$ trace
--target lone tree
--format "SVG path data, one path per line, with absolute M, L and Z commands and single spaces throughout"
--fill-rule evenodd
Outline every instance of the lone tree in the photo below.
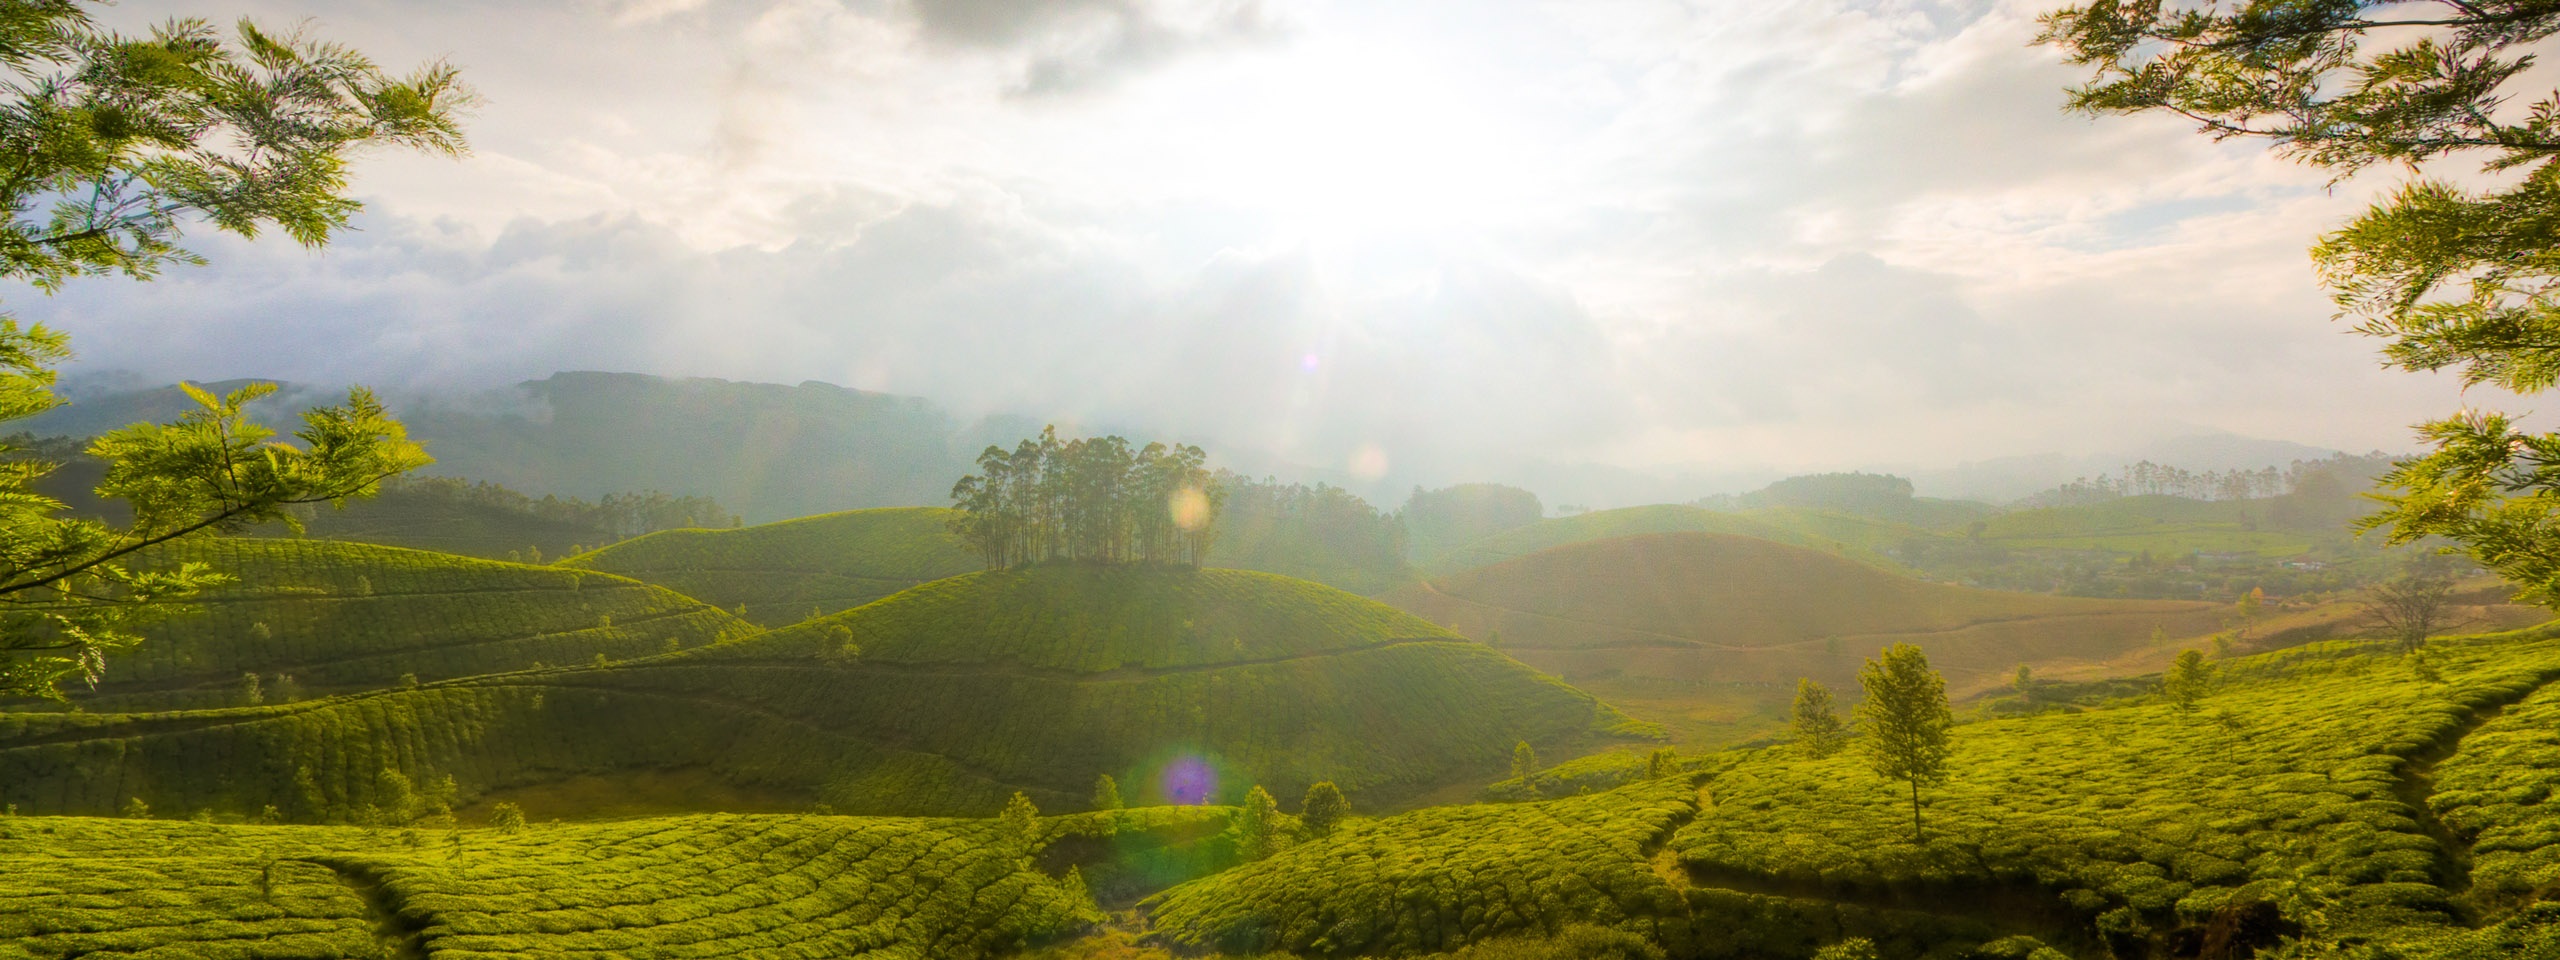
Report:
M 1828 757 L 1838 752 L 1847 743 L 1847 730 L 1837 712 L 1834 697 L 1825 685 L 1807 678 L 1800 678 L 1793 706 L 1793 732 L 1796 742 L 1815 758 Z
M 2210 688 L 2212 669 L 2200 651 L 2189 649 L 2181 652 L 2162 681 L 2163 694 L 2182 712 L 2193 713 Z
M 1882 651 L 1878 659 L 1867 661 L 1860 676 L 1866 699 L 1855 709 L 1865 733 L 1864 748 L 1873 769 L 1882 777 L 1905 781 L 1910 789 L 1915 842 L 1925 841 L 1918 793 L 1922 786 L 1945 783 L 1952 717 L 1943 677 L 1931 668 L 1923 651 L 1914 644 L 1895 644 Z
M 2431 637 L 2452 625 L 2451 582 L 2443 578 L 2414 576 L 2399 579 L 2374 588 L 2373 599 L 2365 603 L 2365 616 L 2371 624 L 2397 643 L 2405 654 L 2421 650 Z
M 1107 811 L 1120 810 L 1125 805 L 1116 782 L 1109 774 L 1102 774 L 1097 777 L 1094 787 L 1094 806 L 1096 810 Z
M 348 161 L 366 148 L 385 145 L 458 155 L 465 148 L 457 116 L 473 99 L 452 68 L 439 62 L 394 79 L 353 50 L 242 21 L 229 39 L 201 19 L 172 20 L 139 37 L 98 28 L 82 0 L 4 0 L 0 13 L 0 151 L 12 159 L 0 186 L 0 276 L 50 294 L 75 278 L 118 275 L 148 281 L 168 265 L 204 262 L 179 244 L 186 227 L 200 225 L 249 237 L 274 227 L 305 246 L 322 246 L 360 207 L 346 195 Z M 291 519 L 286 506 L 370 496 L 380 480 L 430 462 L 368 391 L 356 389 L 343 405 L 309 411 L 291 444 L 245 419 L 243 407 L 275 389 L 263 383 L 220 397 L 186 386 L 199 407 L 175 424 L 132 426 L 95 439 L 88 452 L 107 467 L 98 494 L 128 503 L 134 520 L 126 527 L 62 517 L 63 505 L 32 490 L 51 465 L 11 457 L 0 471 L 0 687 L 0 695 L 60 697 L 59 683 L 76 674 L 94 683 L 108 651 L 139 641 L 133 628 L 227 578 L 199 564 L 149 570 L 131 562 L 144 549 L 181 537 Z M 28 417 L 54 407 L 55 367 L 71 355 L 62 333 L 0 315 L 0 422 Z
M 1351 808 L 1347 798 L 1332 781 L 1319 781 L 1309 787 L 1303 799 L 1300 817 L 1302 824 L 1315 836 L 1327 836 L 1349 815 Z
M 2529 50 L 2560 31 L 2560 7 L 2547 0 L 2421 0 L 2417 2 L 2265 0 L 2169 4 L 2166 0 L 2099 0 L 2045 14 L 2039 41 L 2058 46 L 2094 77 L 2070 91 L 2069 108 L 2092 114 L 2166 112 L 2192 119 L 2208 136 L 2264 138 L 2280 152 L 2343 179 L 2374 163 L 2404 165 L 2414 177 L 2357 218 L 2319 240 L 2311 254 L 2342 318 L 2353 318 L 2357 332 L 2382 339 L 2385 364 L 2413 371 L 2458 370 L 2465 386 L 2488 384 L 2523 395 L 2560 384 L 2560 251 L 2550 241 L 2560 208 L 2560 93 L 2518 106 L 2508 87 L 2534 63 Z M 2434 451 L 2399 463 L 2382 478 L 2384 510 L 2359 522 L 2399 545 L 2438 535 L 2461 544 L 2477 562 L 2524 588 L 2519 599 L 2560 606 L 2560 436 L 2526 432 L 2505 413 L 2467 411 L 2419 426 Z M 2425 164 L 2454 160 L 2478 162 L 2494 186 L 2476 189 L 2425 176 Z
M 1533 778 L 1538 768 L 1537 758 L 1534 750 L 1526 740 L 1516 741 L 1512 757 L 1511 768 L 1511 776 L 1534 790 Z
M 1234 849 L 1243 860 L 1252 861 L 1263 859 L 1273 852 L 1280 816 L 1275 798 L 1262 786 L 1256 785 L 1251 789 L 1238 810 L 1229 832 Z

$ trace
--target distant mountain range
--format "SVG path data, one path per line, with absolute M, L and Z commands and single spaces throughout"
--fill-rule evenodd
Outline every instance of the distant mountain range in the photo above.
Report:
M 932 400 L 805 382 L 797 386 L 605 372 L 564 372 L 487 393 L 387 399 L 438 461 L 427 473 L 496 482 L 530 494 L 587 497 L 641 489 L 712 497 L 751 524 L 867 506 L 947 506 L 950 483 L 969 470 L 977 450 L 1037 433 L 1042 418 L 1005 414 L 965 422 Z M 1604 507 L 1667 502 L 1751 489 L 1785 475 L 1765 468 L 1702 466 L 1662 473 L 1605 465 L 1523 461 L 1430 480 L 1402 475 L 1360 480 L 1327 468 L 1297 467 L 1245 449 L 1226 450 L 1211 442 L 1212 458 L 1247 475 L 1342 485 L 1392 511 L 1416 481 L 1436 486 L 1482 478 L 1534 490 L 1550 506 Z M 1899 469 L 1923 496 L 2005 502 L 2143 460 L 2193 470 L 2252 469 L 2323 458 L 2337 450 L 2218 433 L 2152 443 L 2121 453 L 2074 457 L 2052 454 L 2000 458 L 1934 470 Z M 174 386 L 142 387 L 130 376 L 94 375 L 65 383 L 66 406 L 16 425 L 39 436 L 88 436 L 136 421 L 169 421 L 192 405 Z M 291 382 L 264 405 L 269 423 L 290 424 L 301 409 L 340 400 L 339 390 Z M 251 381 L 228 380 L 201 384 L 219 392 Z

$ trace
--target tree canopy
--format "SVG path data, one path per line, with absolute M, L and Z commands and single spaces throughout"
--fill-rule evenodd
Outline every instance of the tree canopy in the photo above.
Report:
M 1954 722 L 1941 675 L 1932 668 L 1924 652 L 1916 645 L 1898 643 L 1885 648 L 1875 660 L 1867 661 L 1860 674 L 1865 699 L 1855 709 L 1866 736 L 1862 742 L 1872 769 L 1882 777 L 1905 781 L 1910 789 L 1915 841 L 1923 836 L 1919 788 L 1946 782 L 1950 729 Z
M 194 223 L 250 237 L 272 226 L 310 247 L 325 243 L 360 207 L 346 195 L 348 162 L 363 148 L 388 145 L 456 155 L 464 149 L 458 117 L 473 99 L 450 66 L 438 63 L 394 79 L 348 48 L 242 21 L 228 41 L 206 21 L 180 18 L 136 38 L 98 28 L 79 0 L 0 0 L 0 67 L 10 82 L 0 97 L 0 151 L 15 159 L 0 184 L 9 219 L 0 229 L 0 276 L 49 292 L 78 277 L 115 275 L 149 280 L 168 264 L 203 262 L 178 242 Z M 293 518 L 285 507 L 369 495 L 381 480 L 430 461 L 370 392 L 356 388 L 343 405 L 310 410 L 291 443 L 247 418 L 245 407 L 275 388 L 256 384 L 221 397 L 187 386 L 199 408 L 172 424 L 139 424 L 95 438 L 87 453 L 106 464 L 99 495 L 128 501 L 135 517 L 129 528 L 62 516 L 64 505 L 31 487 L 55 465 L 21 456 L 0 461 L 0 695 L 57 696 L 60 681 L 77 673 L 94 680 L 108 650 L 137 641 L 130 628 L 224 579 L 198 564 L 156 570 L 133 561 L 147 548 L 179 537 Z M 22 419 L 56 406 L 54 368 L 71 355 L 63 334 L 0 316 L 0 421 Z
M 2286 155 L 2344 178 L 2374 164 L 2400 164 L 2418 176 L 2317 244 L 2312 257 L 2339 310 L 2362 333 L 2382 339 L 2385 364 L 2409 370 L 2457 370 L 2465 386 L 2488 384 L 2525 394 L 2545 391 L 2560 376 L 2560 174 L 2549 161 L 2560 152 L 2560 92 L 2519 103 L 2510 88 L 2535 62 L 2529 48 L 2560 31 L 2560 5 L 2547 0 L 2428 0 L 2390 4 L 2368 0 L 2254 0 L 2186 6 L 2155 0 L 2104 0 L 2047 13 L 2039 38 L 2095 72 L 2090 82 L 2070 90 L 2070 108 L 2094 114 L 2162 111 L 2190 118 L 2210 137 L 2263 137 Z M 2400 544 L 2439 534 L 2461 544 L 2481 563 L 2525 587 L 2526 600 L 2560 603 L 2560 435 L 2527 432 L 2505 414 L 2465 411 L 2419 428 L 2434 452 L 2401 463 L 2383 477 L 2385 509 L 2362 522 Z M 2495 185 L 2476 190 L 2425 174 L 2431 162 L 2475 160 Z
M 1199 565 L 1209 552 L 1225 492 L 1204 467 L 1205 454 L 1200 447 L 1151 443 L 1134 451 L 1127 440 L 1116 436 L 1060 441 L 1053 426 L 1009 451 L 990 445 L 977 458 L 981 473 L 960 478 L 950 495 L 961 512 L 953 518 L 953 532 L 981 551 L 990 567 L 1008 567 L 1054 559 Z

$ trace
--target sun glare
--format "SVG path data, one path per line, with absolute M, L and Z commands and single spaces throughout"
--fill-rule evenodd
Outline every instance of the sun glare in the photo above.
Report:
M 1157 92 L 1145 108 L 1145 136 L 1127 146 L 1147 155 L 1147 178 L 1159 188 L 1170 184 L 1211 202 L 1261 210 L 1291 232 L 1316 240 L 1459 231 L 1479 221 L 1492 199 L 1517 191 L 1532 145 L 1460 77 L 1415 52 L 1368 45 L 1310 42 L 1208 69 Z

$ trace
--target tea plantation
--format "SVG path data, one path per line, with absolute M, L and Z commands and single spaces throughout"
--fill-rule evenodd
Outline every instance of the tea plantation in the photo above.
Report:
M 661 531 L 566 559 L 558 566 L 616 574 L 663 586 L 699 599 L 769 628 L 796 623 L 816 614 L 833 614 L 921 583 L 982 569 L 982 559 L 946 529 L 951 510 L 927 508 L 881 508 L 834 513 L 730 530 L 686 529 Z
M 1384 606 L 1307 582 L 1242 571 L 1056 567 L 967 576 L 788 631 L 624 663 L 501 674 L 297 704 L 124 715 L 0 712 L 0 799 L 39 813 L 113 813 L 137 797 L 154 809 L 249 814 L 271 805 L 295 821 L 341 820 L 374 803 L 384 769 L 418 782 L 452 775 L 466 800 L 485 791 L 617 770 L 704 767 L 725 780 L 807 797 L 850 813 L 990 814 L 1018 789 L 1052 809 L 1079 809 L 1101 773 L 1165 800 L 1163 772 L 1187 758 L 1210 774 L 1197 799 L 1238 796 L 1253 782 L 1290 792 L 1327 778 L 1369 802 L 1492 778 L 1521 739 L 1563 755 L 1588 742 L 1648 733 L 1588 695 Z
M 391 830 L 36 817 L 0 818 L 0 957 L 476 958 L 577 956 L 970 958 L 994 955 L 1083 928 L 1101 916 L 1081 876 L 1123 876 L 1160 862 L 1175 840 L 1224 825 L 1224 808 L 1130 810 L 1111 820 L 1060 818 L 1037 821 L 1027 834 L 1001 820 L 941 821 L 818 816 L 699 816 L 524 828 Z M 1054 856 L 1053 841 L 1099 838 L 1080 862 Z
M 619 659 L 703 646 L 745 636 L 754 629 L 728 614 L 670 591 L 611 575 L 552 569 L 401 548 L 312 540 L 242 538 L 181 541 L 154 552 L 151 563 L 202 562 L 239 580 L 206 596 L 193 610 L 147 626 L 145 642 L 110 656 L 97 689 L 71 685 L 75 701 L 88 710 L 140 711 L 248 705 L 515 670 L 542 664 L 585 663 L 598 656 Z

